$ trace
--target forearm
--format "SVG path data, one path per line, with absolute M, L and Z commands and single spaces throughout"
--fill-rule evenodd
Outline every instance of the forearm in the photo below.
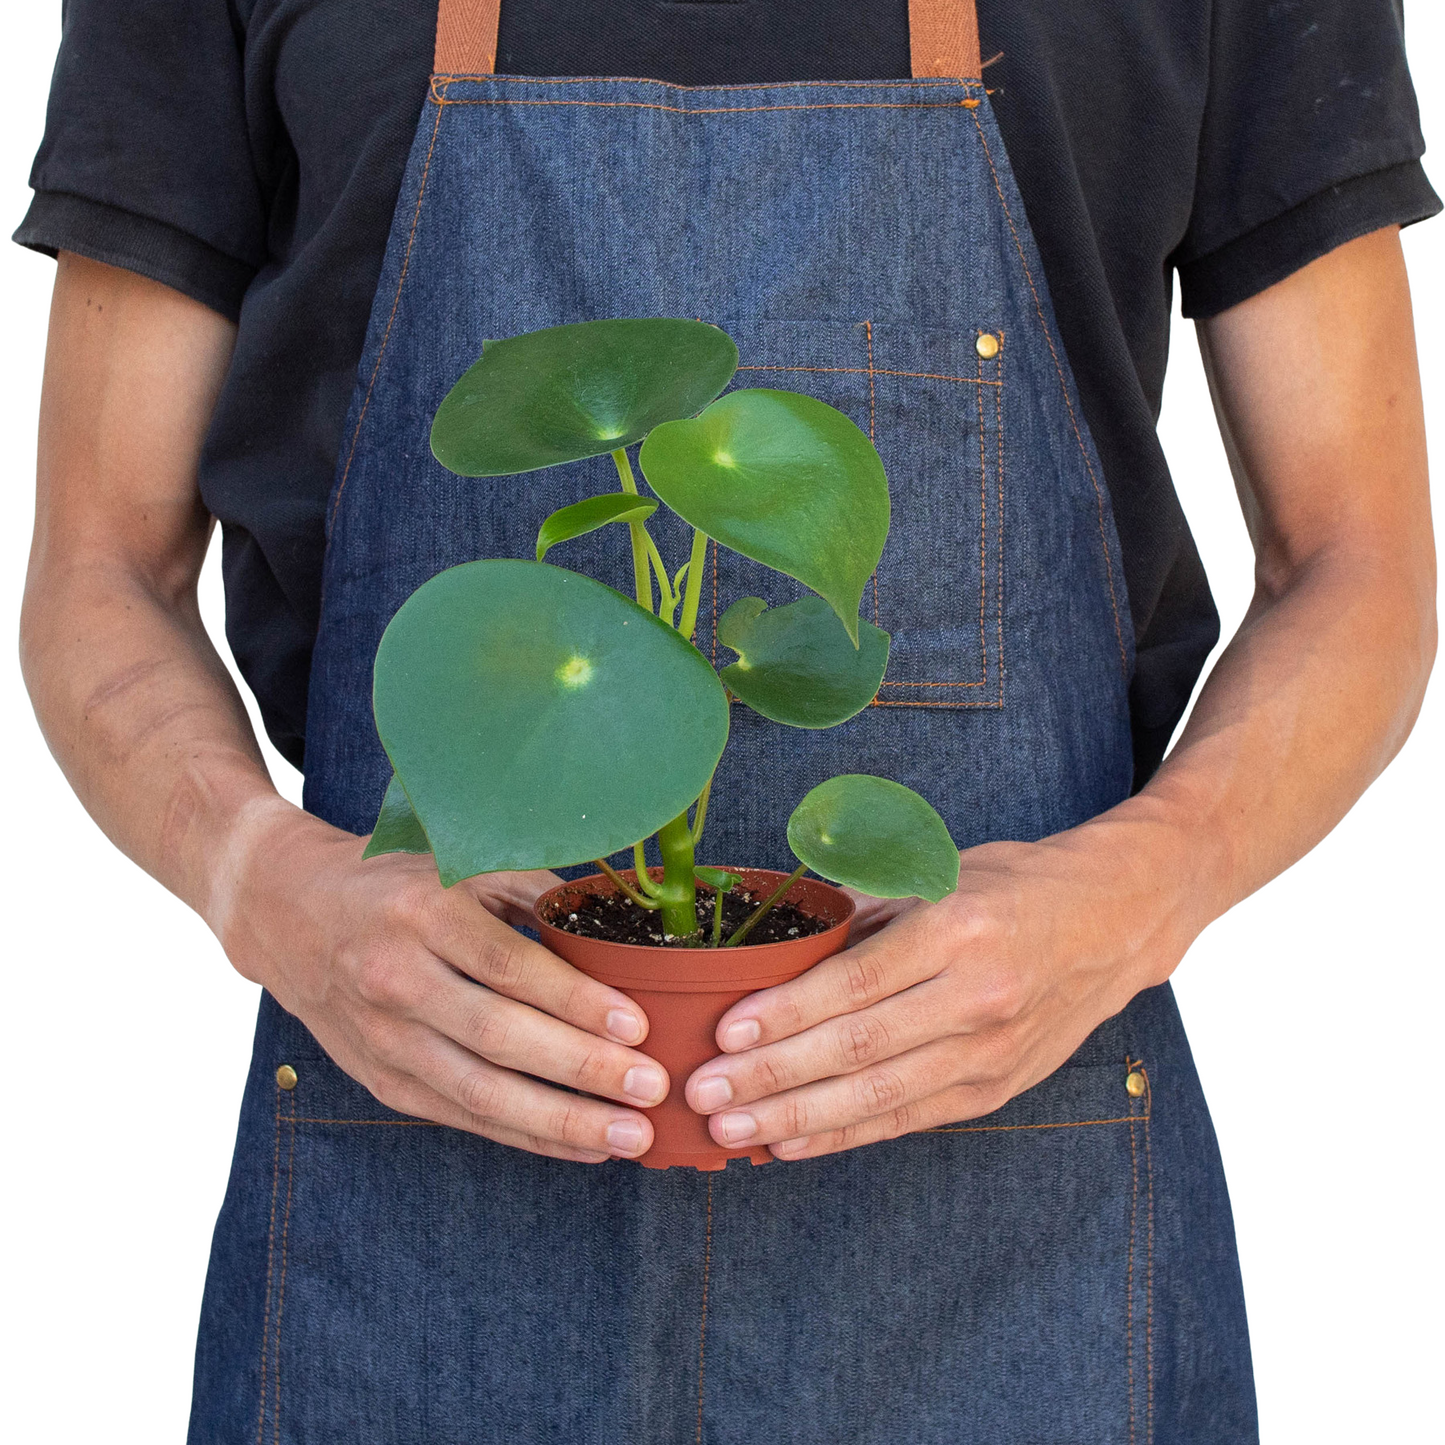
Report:
M 241 699 L 202 626 L 192 598 L 159 595 L 152 582 L 113 560 L 75 555 L 33 565 L 22 620 L 22 664 L 38 718 L 53 753 L 87 810 L 118 847 L 215 925 L 220 901 L 215 894 L 242 819 L 273 807 L 285 807 L 270 782 Z

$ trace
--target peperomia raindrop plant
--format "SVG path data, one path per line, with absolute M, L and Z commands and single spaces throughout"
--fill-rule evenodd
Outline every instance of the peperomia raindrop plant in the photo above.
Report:
M 437 409 L 430 437 L 435 458 L 462 477 L 506 477 L 611 454 L 620 488 L 557 510 L 540 523 L 534 559 L 486 559 L 449 568 L 417 588 L 387 626 L 373 673 L 375 723 L 394 770 L 367 853 L 431 852 L 444 886 L 481 873 L 597 863 L 639 907 L 657 912 L 669 938 L 716 946 L 738 943 L 780 892 L 724 940 L 718 904 L 710 937 L 698 928 L 696 884 L 726 892 L 735 878 L 696 862 L 734 699 L 779 724 L 814 729 L 839 725 L 871 703 L 887 669 L 889 635 L 858 615 L 865 586 L 880 561 L 890 522 L 885 469 L 871 441 L 846 415 L 803 393 L 747 388 L 723 394 L 738 366 L 738 349 L 724 331 L 696 320 L 605 320 L 555 327 L 488 344 Z M 793 812 L 786 833 L 800 868 L 875 896 L 940 898 L 957 886 L 959 857 L 942 819 L 921 796 L 886 778 L 843 774 L 812 789 Z M 813 594 L 779 607 L 745 596 L 718 618 L 717 637 L 737 658 L 719 671 L 693 643 L 709 539 L 797 580 Z M 548 560 L 571 540 L 617 523 L 629 530 L 636 600 Z M 688 557 L 665 559 L 647 525 L 661 505 L 694 529 Z M 637 882 L 621 878 L 606 859 L 631 847 Z M 644 843 L 655 835 L 663 863 L 660 879 L 644 866 Z M 651 496 L 641 495 L 627 449 L 639 444 L 638 465 Z

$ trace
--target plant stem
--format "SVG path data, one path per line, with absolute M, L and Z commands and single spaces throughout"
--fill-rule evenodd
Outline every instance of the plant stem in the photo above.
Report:
M 657 580 L 660 595 L 659 614 L 671 626 L 675 626 L 675 615 L 679 600 L 670 583 L 665 562 L 650 534 L 644 530 L 644 539 Z
M 634 867 L 636 874 L 639 889 L 651 897 L 655 898 L 659 896 L 659 885 L 652 879 L 646 863 L 644 842 L 639 842 L 633 845 Z
M 692 841 L 695 852 L 700 845 L 704 830 L 710 796 L 713 784 L 713 777 L 710 777 L 697 801 L 691 828 Z
M 764 903 L 760 905 L 728 939 L 723 946 L 728 947 L 736 946 L 786 895 L 806 870 L 806 864 L 801 864 Z
M 721 934 L 725 893 L 720 889 L 714 889 L 714 910 L 711 945 L 715 949 L 721 947 Z
M 636 597 L 639 604 L 650 612 L 654 611 L 650 569 L 647 548 L 648 536 L 644 523 L 639 520 L 629 523 L 633 556 Z M 617 469 L 623 492 L 632 495 L 639 495 L 625 448 L 620 448 L 611 453 Z
M 663 906 L 660 902 L 644 897 L 604 860 L 599 858 L 594 860 L 603 873 L 628 897 L 638 906 L 651 911 L 659 910 Z
M 659 830 L 658 837 L 664 863 L 664 877 L 658 894 L 665 933 L 677 937 L 690 937 L 697 934 L 695 856 L 687 813 L 685 809 L 680 815 Z
M 695 528 L 691 553 L 688 565 L 686 586 L 681 617 L 677 628 L 686 639 L 691 640 L 696 627 L 696 621 L 699 608 L 708 536 Z

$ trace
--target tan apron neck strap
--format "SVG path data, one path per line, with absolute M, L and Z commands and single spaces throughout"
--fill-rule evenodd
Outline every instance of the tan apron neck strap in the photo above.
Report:
M 439 0 L 434 72 L 440 75 L 473 75 L 494 73 L 501 0 Z
M 982 67 L 976 5 L 976 0 L 909 0 L 909 28 L 912 76 L 916 78 L 980 79 Z
M 982 73 L 975 0 L 908 0 L 912 73 L 915 78 L 978 79 Z M 489 74 L 494 72 L 501 0 L 439 0 L 435 61 L 436 74 Z

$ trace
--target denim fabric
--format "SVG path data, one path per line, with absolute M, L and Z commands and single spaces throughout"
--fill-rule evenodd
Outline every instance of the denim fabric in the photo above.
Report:
M 941 810 L 959 844 L 1049 835 L 1125 797 L 1133 769 L 1126 701 L 1133 644 L 1106 492 L 993 115 L 980 87 L 931 81 L 687 89 L 644 81 L 495 79 L 434 81 L 404 185 L 337 475 L 309 715 L 307 807 L 353 832 L 370 829 L 390 771 L 370 718 L 371 663 L 384 625 L 413 588 L 444 567 L 479 556 L 528 556 L 545 514 L 615 482 L 609 459 L 507 480 L 465 481 L 440 468 L 427 448 L 431 413 L 486 339 L 598 316 L 690 315 L 723 324 L 740 343 L 739 384 L 806 390 L 843 409 L 876 439 L 891 481 L 894 529 L 864 607 L 895 639 L 879 701 L 845 726 L 817 734 L 778 727 L 737 706 L 710 813 L 707 853 L 718 860 L 787 867 L 785 818 L 807 787 L 839 771 L 877 772 L 916 787 Z M 391 1114 L 331 1064 L 300 1023 L 264 1000 L 230 1189 L 217 1233 L 198 1356 L 191 1442 L 700 1442 L 896 1445 L 1255 1440 L 1247 1336 L 1224 1179 L 1187 1047 L 1167 988 L 1143 995 L 1054 1076 L 989 1118 L 805 1164 L 735 1165 L 718 1174 L 559 1164 Z M 714 619 L 737 595 L 794 596 L 789 582 L 728 554 L 710 556 L 697 640 L 715 652 Z M 626 535 L 613 528 L 560 549 L 554 559 L 630 589 Z M 687 556 L 684 529 L 664 520 L 654 530 L 676 566 Z M 1152 1088 L 1134 1099 L 1123 1081 L 1141 1059 Z M 276 1088 L 279 1063 L 298 1069 L 295 1091 Z

